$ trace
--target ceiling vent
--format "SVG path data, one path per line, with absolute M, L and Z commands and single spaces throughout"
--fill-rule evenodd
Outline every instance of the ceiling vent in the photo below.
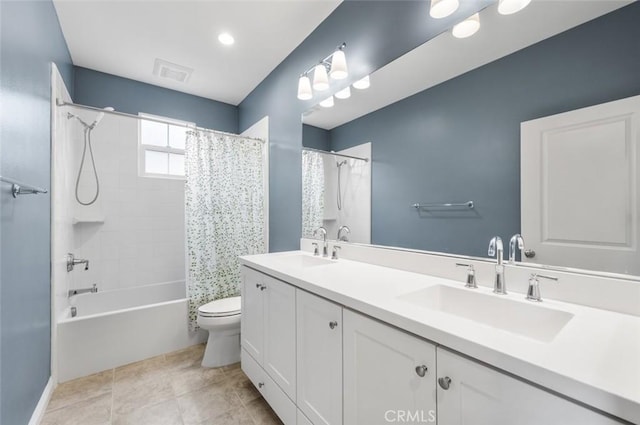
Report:
M 154 65 L 153 74 L 158 77 L 173 80 L 182 83 L 187 83 L 194 69 L 179 65 L 157 58 Z

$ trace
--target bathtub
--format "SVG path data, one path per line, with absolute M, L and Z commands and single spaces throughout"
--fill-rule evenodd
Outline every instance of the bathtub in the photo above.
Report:
M 184 280 L 132 288 L 77 295 L 71 301 L 77 312 L 76 317 L 71 317 L 71 306 L 66 310 L 57 324 L 57 336 L 58 382 L 63 382 L 194 345 L 206 341 L 206 332 L 188 332 L 188 307 Z

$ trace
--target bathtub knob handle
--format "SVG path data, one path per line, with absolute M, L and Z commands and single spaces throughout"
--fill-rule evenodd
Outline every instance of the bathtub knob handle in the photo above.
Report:
M 264 386 L 264 384 L 265 383 L 262 382 L 258 383 L 258 387 L 261 388 L 265 387 Z

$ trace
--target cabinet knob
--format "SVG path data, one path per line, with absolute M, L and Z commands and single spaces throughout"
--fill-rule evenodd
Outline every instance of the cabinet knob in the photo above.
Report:
M 263 382 L 259 382 L 261 383 L 258 383 L 258 387 L 261 388 L 263 388 L 265 384 Z
M 438 381 L 439 384 L 442 389 L 447 390 L 450 388 L 451 381 L 452 381 L 450 377 L 446 376 L 446 377 L 439 378 Z
M 329 327 L 332 329 L 334 329 L 338 326 L 338 322 L 336 321 L 332 321 L 329 323 Z
M 256 283 L 256 288 L 260 289 L 262 285 L 260 283 Z
M 416 366 L 415 370 L 418 376 L 423 377 L 425 376 L 427 371 L 428 371 L 428 367 L 425 365 L 418 365 L 420 366 Z
M 528 249 L 524 251 L 524 253 L 527 258 L 534 258 L 536 254 L 536 252 L 535 251 L 531 249 Z
M 266 285 L 261 285 L 260 288 L 261 291 L 263 291 L 268 288 L 267 287 Z

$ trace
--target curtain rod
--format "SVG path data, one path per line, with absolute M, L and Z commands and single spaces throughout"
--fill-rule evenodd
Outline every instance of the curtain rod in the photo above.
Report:
M 326 151 L 318 149 L 313 148 L 303 147 L 302 150 L 304 151 L 308 151 L 320 153 L 329 155 L 333 155 L 343 157 L 369 162 L 369 158 L 364 158 L 346 154 L 339 153 L 331 151 Z
M 187 128 L 193 130 L 211 132 L 231 136 L 236 136 L 265 143 L 263 139 L 252 137 L 244 136 L 232 133 L 211 129 L 180 123 L 170 120 L 165 120 L 158 118 L 147 117 L 116 111 L 112 111 L 96 107 L 63 101 L 59 99 L 56 99 L 56 104 L 58 107 L 67 106 L 75 107 L 108 114 L 141 120 L 143 120 Z

